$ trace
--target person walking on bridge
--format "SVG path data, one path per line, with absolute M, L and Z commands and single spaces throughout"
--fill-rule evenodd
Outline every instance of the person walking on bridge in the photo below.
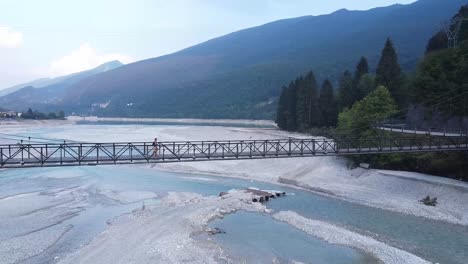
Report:
M 153 155 L 156 159 L 157 158 L 159 147 L 158 149 L 158 145 L 157 138 L 154 138 L 154 140 L 152 144 L 153 148 Z

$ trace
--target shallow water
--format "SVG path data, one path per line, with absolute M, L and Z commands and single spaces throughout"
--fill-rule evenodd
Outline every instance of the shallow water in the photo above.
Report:
M 468 227 L 450 224 L 388 211 L 360 205 L 316 195 L 312 198 L 310 193 L 302 191 L 295 191 L 295 195 L 279 199 L 268 206 L 276 211 L 287 210 L 295 211 L 308 218 L 326 221 L 374 238 L 385 243 L 409 252 L 431 261 L 441 263 L 465 263 L 468 258 Z
M 120 203 L 102 195 L 101 190 L 124 191 L 146 191 L 153 192 L 161 196 L 170 191 L 181 192 L 195 192 L 204 195 L 216 195 L 220 192 L 238 188 L 254 187 L 266 189 L 279 189 L 287 191 L 289 196 L 269 202 L 267 206 L 275 211 L 292 210 L 308 218 L 326 221 L 366 235 L 434 262 L 454 264 L 465 263 L 468 258 L 468 227 L 453 225 L 364 206 L 303 191 L 269 184 L 236 179 L 164 172 L 144 167 L 130 166 L 101 166 L 103 167 L 44 168 L 9 170 L 0 170 L 0 201 L 10 196 L 25 193 L 41 192 L 43 196 L 51 192 L 73 188 L 82 188 L 78 196 L 85 202 L 62 205 L 75 210 L 86 209 L 75 216 L 62 222 L 60 226 L 74 225 L 72 229 L 55 244 L 40 256 L 30 259 L 27 263 L 49 263 L 89 242 L 93 237 L 106 228 L 106 221 L 142 206 L 142 201 L 126 204 Z M 271 249 L 270 256 L 300 260 L 303 256 L 295 249 L 301 246 L 294 244 L 310 243 L 317 252 L 304 252 L 308 254 L 317 254 L 314 261 L 327 263 L 325 254 L 319 252 L 342 252 L 335 255 L 354 261 L 360 259 L 367 261 L 366 255 L 335 245 L 319 249 L 324 246 L 296 229 L 262 216 L 241 213 L 230 216 L 215 223 L 235 233 L 233 237 L 229 232 L 221 242 L 226 245 L 231 253 L 240 252 L 236 241 L 243 236 L 257 232 L 257 236 L 252 236 L 250 241 L 263 250 Z M 291 239 L 288 244 L 280 249 L 276 249 L 277 243 L 272 239 L 264 239 L 271 236 L 266 230 L 279 228 L 284 235 Z M 27 128 L 26 134 L 46 138 L 48 133 L 61 134 L 61 128 L 56 127 L 36 128 Z M 254 223 L 259 221 L 266 221 L 265 229 L 252 230 L 248 233 L 242 234 L 243 230 L 247 231 L 249 222 Z M 2 226 L 2 219 L 0 214 L 0 238 L 15 235 L 15 230 L 5 230 Z M 157 199 L 148 199 L 145 204 L 158 203 Z M 66 126 L 65 134 L 74 126 Z
M 229 255 L 234 257 L 236 263 L 272 263 L 272 260 L 282 261 L 292 260 L 305 263 L 326 264 L 333 263 L 337 264 L 370 263 L 378 263 L 378 260 L 348 247 L 336 246 L 319 239 L 313 237 L 299 230 L 291 229 L 289 225 L 272 219 L 270 216 L 244 212 L 240 212 L 227 216 L 221 220 L 215 220 L 208 225 L 213 228 L 220 228 L 227 233 L 210 236 L 227 250 L 224 251 Z
M 65 226 L 70 224 L 74 226 L 59 242 L 39 257 L 32 259 L 29 263 L 42 263 L 37 260 L 52 261 L 53 257 L 63 255 L 90 241 L 93 237 L 106 228 L 106 221 L 127 212 L 142 206 L 142 201 L 131 204 L 121 204 L 110 201 L 92 190 L 108 190 L 121 191 L 128 190 L 156 192 L 160 197 L 170 191 L 199 193 L 205 195 L 217 195 L 222 191 L 239 188 L 255 187 L 267 189 L 280 189 L 289 192 L 286 197 L 273 200 L 266 205 L 275 211 L 292 210 L 309 218 L 323 220 L 345 227 L 377 239 L 435 262 L 444 263 L 463 263 L 467 256 L 468 240 L 468 231 L 466 227 L 452 225 L 359 205 L 303 191 L 268 184 L 235 179 L 164 172 L 142 167 L 120 166 L 104 166 L 100 167 L 45 168 L 10 170 L 0 171 L 0 198 L 24 192 L 44 192 L 48 190 L 84 186 L 91 192 L 86 201 L 89 206 L 77 216 L 65 221 L 61 225 Z M 252 214 L 240 214 L 217 223 L 238 233 L 238 229 L 246 227 L 243 223 L 263 221 L 269 222 L 261 230 L 257 230 L 257 234 L 250 241 L 264 250 L 272 248 L 271 254 L 286 259 L 289 253 L 291 259 L 302 257 L 294 250 L 298 245 L 277 253 L 275 239 L 265 239 L 272 235 L 265 231 L 281 226 L 282 234 L 303 243 L 304 234 L 296 238 L 297 230 L 284 224 L 280 224 L 273 220 L 260 219 Z M 340 251 L 341 247 L 333 245 L 330 249 L 317 249 L 317 260 L 327 263 L 326 258 L 319 258 L 321 252 L 328 250 Z M 355 256 L 342 251 L 344 261 L 348 256 L 352 259 L 365 259 L 363 255 Z M 233 237 L 230 246 L 236 244 L 237 237 Z M 146 204 L 158 202 L 151 198 Z

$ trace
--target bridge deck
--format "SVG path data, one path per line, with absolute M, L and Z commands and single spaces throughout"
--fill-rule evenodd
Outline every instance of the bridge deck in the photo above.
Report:
M 277 140 L 250 140 L 216 141 L 170 142 L 160 142 L 155 150 L 151 143 L 147 142 L 125 143 L 96 143 L 30 144 L 0 145 L 0 167 L 7 168 L 53 166 L 67 166 L 151 163 L 184 162 L 216 160 L 254 159 L 301 157 L 374 154 L 449 151 L 468 151 L 468 137 L 445 137 L 403 138 L 354 140 L 281 139 Z

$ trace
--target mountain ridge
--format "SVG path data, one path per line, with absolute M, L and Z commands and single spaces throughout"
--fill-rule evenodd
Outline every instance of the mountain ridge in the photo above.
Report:
M 102 64 L 94 68 L 78 72 L 56 77 L 51 78 L 51 77 L 40 78 L 29 82 L 19 84 L 6 88 L 0 90 L 0 97 L 4 96 L 19 90 L 26 87 L 31 86 L 35 88 L 40 88 L 56 84 L 57 83 L 80 74 L 86 73 L 91 71 L 95 73 L 108 71 L 124 65 L 124 64 L 117 60 L 113 60 Z
M 24 111 L 28 108 L 32 108 L 39 109 L 43 111 L 49 110 L 54 111 L 59 111 L 53 106 L 47 108 L 47 104 L 56 104 L 61 101 L 66 90 L 69 87 L 83 79 L 98 74 L 116 69 L 124 65 L 120 61 L 114 60 L 102 64 L 92 69 L 87 70 L 58 77 L 48 79 L 44 78 L 38 80 L 48 80 L 47 84 L 41 83 L 38 87 L 32 86 L 36 81 L 29 82 L 24 84 L 17 85 L 11 88 L 21 87 L 1 97 L 0 98 L 0 105 L 8 105 L 8 108 L 20 111 Z
M 359 58 L 365 55 L 369 60 L 372 69 L 374 69 L 387 36 L 392 38 L 398 51 L 402 67 L 407 71 L 412 71 L 423 54 L 428 40 L 440 28 L 440 21 L 447 19 L 463 4 L 464 0 L 421 0 L 410 4 L 376 8 L 365 11 L 339 10 L 328 15 L 306 16 L 275 21 L 263 25 L 234 32 L 197 44 L 174 53 L 129 64 L 109 72 L 86 78 L 74 84 L 64 96 L 61 107 L 65 106 L 67 111 L 87 115 L 141 117 L 249 118 L 258 119 L 273 118 L 275 110 L 275 99 L 279 94 L 280 88 L 295 77 L 313 69 L 319 82 L 328 77 L 335 82 L 345 69 L 353 70 Z

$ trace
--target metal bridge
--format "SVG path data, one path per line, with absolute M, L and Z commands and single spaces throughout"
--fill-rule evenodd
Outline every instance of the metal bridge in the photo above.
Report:
M 423 152 L 452 151 L 468 151 L 468 136 L 438 137 L 429 135 L 409 137 L 402 136 L 389 138 L 353 139 L 343 139 L 337 140 L 305 138 L 301 139 L 292 138 L 286 139 L 262 140 L 201 141 L 179 142 L 159 142 L 155 149 L 150 142 L 116 143 L 72 143 L 52 144 L 19 144 L 0 145 L 0 168 L 13 168 L 98 165 L 113 164 L 129 164 L 183 162 L 218 160 L 234 160 L 302 157 L 375 154 Z

